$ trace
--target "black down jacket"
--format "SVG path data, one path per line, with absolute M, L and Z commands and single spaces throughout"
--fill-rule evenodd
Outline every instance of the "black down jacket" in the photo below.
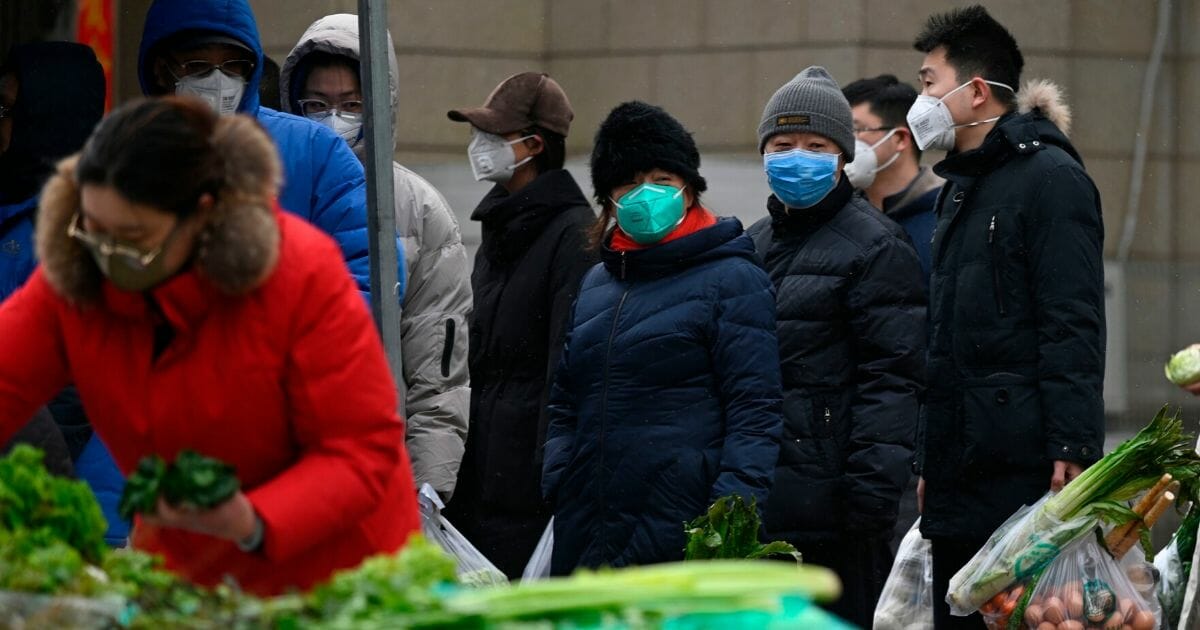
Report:
M 900 494 L 909 479 L 923 377 L 925 342 L 925 293 L 920 262 L 903 229 L 860 198 L 855 198 L 846 177 L 816 207 L 790 211 L 772 195 L 768 203 L 771 216 L 749 228 L 778 293 L 778 330 L 784 394 L 784 437 L 765 524 L 769 536 L 802 545 L 836 539 L 847 534 L 878 536 L 895 525 Z
M 929 383 L 923 426 L 925 435 L 918 459 L 926 482 L 925 507 L 921 528 L 926 537 L 985 538 L 1020 506 L 1034 502 L 1049 489 L 1053 459 L 1089 465 L 1101 456 L 1104 434 L 1102 392 L 1105 329 L 1102 249 L 1103 224 L 1098 193 L 1065 135 L 1038 110 L 1003 117 L 978 149 L 950 156 L 934 168 L 947 182 L 939 202 L 931 282 Z
M 552 573 L 562 575 L 579 566 L 624 566 L 682 559 L 685 544 L 684 523 L 702 514 L 716 497 L 734 494 L 764 502 L 770 489 L 781 429 L 780 388 L 772 286 L 754 258 L 753 245 L 736 219 L 724 218 L 712 226 L 673 241 L 622 254 L 606 248 L 601 264 L 586 275 L 572 319 L 572 327 L 552 392 L 543 486 L 555 509 Z
M 548 383 L 558 363 L 570 310 L 583 275 L 598 259 L 586 249 L 586 230 L 596 220 L 593 211 L 571 175 L 563 169 L 545 172 L 513 195 L 497 185 L 479 205 L 471 218 L 482 222 L 483 236 L 472 278 L 474 305 L 470 326 L 471 421 L 457 488 L 445 514 L 495 565 L 511 577 L 519 577 L 551 515 L 541 496 L 541 446 L 544 442 Z

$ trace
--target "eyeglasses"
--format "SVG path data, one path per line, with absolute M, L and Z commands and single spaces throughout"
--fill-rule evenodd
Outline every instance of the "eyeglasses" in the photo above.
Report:
M 109 258 L 115 255 L 124 259 L 130 266 L 143 269 L 148 267 L 160 256 L 166 245 L 174 235 L 175 229 L 162 244 L 150 251 L 146 252 L 130 246 L 119 243 L 112 236 L 100 236 L 86 231 L 82 224 L 82 214 L 77 212 L 67 229 L 68 236 L 82 243 L 102 256 Z
M 893 126 L 880 126 L 882 127 L 866 128 L 854 128 L 852 132 L 856 135 L 859 135 L 863 133 L 872 132 L 877 132 L 890 131 L 896 128 Z
M 333 106 L 321 99 L 303 99 L 298 101 L 302 114 L 311 119 L 319 121 L 335 114 L 342 119 L 353 122 L 361 121 L 364 113 L 364 103 L 360 100 L 352 100 L 342 101 Z
M 240 77 L 244 79 L 249 79 L 255 67 L 255 63 L 251 60 L 241 59 L 232 59 L 219 64 L 215 64 L 205 60 L 193 60 L 173 63 L 180 73 L 176 75 L 176 79 L 191 76 L 200 76 L 209 74 L 215 69 L 219 69 L 226 75 L 232 77 Z

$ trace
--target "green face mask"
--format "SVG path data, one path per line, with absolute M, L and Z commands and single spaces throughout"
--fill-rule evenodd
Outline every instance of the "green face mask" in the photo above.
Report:
M 81 223 L 82 217 L 78 214 L 68 227 L 68 235 L 83 244 L 89 251 L 101 271 L 114 285 L 123 290 L 131 292 L 142 292 L 160 284 L 174 274 L 174 270 L 165 269 L 165 258 L 161 255 L 178 233 L 181 223 L 177 223 L 160 246 L 148 252 L 120 242 L 113 238 L 92 234 L 84 230 Z
M 619 199 L 613 202 L 617 209 L 617 225 L 638 244 L 647 245 L 659 242 L 683 221 L 686 210 L 683 195 L 684 189 L 648 183 L 643 183 L 628 192 Z

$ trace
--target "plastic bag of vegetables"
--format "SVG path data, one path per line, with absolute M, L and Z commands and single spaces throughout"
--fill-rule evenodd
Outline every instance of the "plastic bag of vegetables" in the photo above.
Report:
M 929 541 L 923 538 L 919 530 L 919 517 L 900 543 L 894 563 L 874 613 L 873 626 L 874 630 L 927 630 L 933 628 L 932 562 Z
M 1155 613 L 1156 603 L 1143 598 L 1125 572 L 1101 545 L 1095 536 L 1088 535 L 1067 546 L 1047 569 L 1030 583 L 1030 595 L 1016 613 L 1024 623 L 1023 627 L 1032 630 L 1083 630 L 1087 628 L 1102 628 L 1106 630 L 1155 630 L 1160 622 Z
M 423 484 L 420 490 L 418 500 L 422 529 L 426 538 L 439 546 L 456 561 L 459 582 L 466 586 L 508 585 L 507 577 L 492 563 L 458 530 L 441 514 L 444 504 L 433 488 L 428 484 Z
M 1154 557 L 1154 565 L 1159 571 L 1158 597 L 1164 609 L 1163 613 L 1168 628 L 1176 628 L 1179 623 L 1191 570 L 1192 557 L 1194 553 L 1198 526 L 1200 522 L 1200 509 L 1193 507 L 1189 512 L 1167 546 Z
M 551 517 L 523 572 L 521 580 L 528 581 L 542 579 L 549 577 L 553 547 L 553 529 L 554 519 Z

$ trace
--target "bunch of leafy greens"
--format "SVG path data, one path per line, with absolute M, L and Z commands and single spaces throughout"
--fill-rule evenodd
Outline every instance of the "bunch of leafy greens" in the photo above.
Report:
M 107 550 L 103 535 L 107 528 L 102 512 L 89 487 L 83 482 L 52 476 L 43 465 L 43 453 L 36 448 L 23 444 L 15 447 L 8 456 L 0 458 L 0 530 L 28 542 L 27 534 L 41 540 L 56 539 L 77 552 L 82 559 L 94 563 L 99 562 Z
M 758 536 L 761 522 L 758 513 L 755 498 L 748 505 L 739 494 L 719 498 L 706 513 L 684 526 L 687 537 L 684 560 L 751 559 L 790 555 L 800 561 L 800 555 L 791 544 L 779 540 L 765 544 L 759 542 Z
M 1166 377 L 1175 385 L 1186 386 L 1200 382 L 1200 344 L 1194 344 L 1171 356 L 1164 368 Z
M 230 499 L 239 490 L 239 483 L 233 467 L 219 460 L 207 457 L 191 450 L 183 450 L 169 467 L 156 455 L 145 457 L 140 461 L 134 474 L 128 479 L 117 509 L 123 518 L 130 519 L 136 513 L 153 513 L 156 509 L 158 497 L 162 496 L 171 505 L 188 505 L 203 509 L 214 507 Z

